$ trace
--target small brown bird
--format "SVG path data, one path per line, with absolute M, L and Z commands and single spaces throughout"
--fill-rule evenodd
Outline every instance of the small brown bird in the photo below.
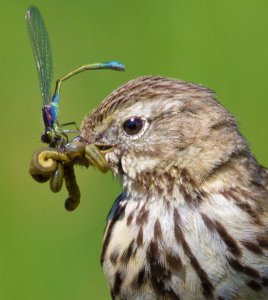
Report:
M 123 300 L 133 300 L 166 299 L 174 300 L 215 299 L 219 300 L 258 299 L 268 299 L 268 170 L 260 166 L 250 151 L 247 143 L 239 131 L 233 116 L 219 104 L 212 91 L 197 84 L 159 77 L 142 77 L 131 81 L 116 90 L 91 114 L 85 118 L 81 126 L 81 138 L 90 144 L 94 144 L 103 154 L 112 171 L 122 182 L 123 193 L 117 198 L 109 214 L 103 244 L 101 263 L 111 291 L 112 299 Z

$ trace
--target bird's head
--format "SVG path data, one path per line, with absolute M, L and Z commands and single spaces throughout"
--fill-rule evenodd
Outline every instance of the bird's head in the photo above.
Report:
M 129 185 L 136 188 L 149 190 L 154 189 L 163 190 L 172 182 L 186 180 L 198 186 L 221 165 L 225 163 L 234 155 L 247 149 L 247 145 L 237 128 L 234 118 L 218 103 L 212 91 L 199 85 L 176 80 L 159 77 L 141 77 L 125 84 L 117 89 L 101 103 L 99 107 L 91 114 L 85 117 L 80 130 L 82 138 L 88 143 L 96 145 L 103 154 L 114 174 L 121 178 L 126 189 Z

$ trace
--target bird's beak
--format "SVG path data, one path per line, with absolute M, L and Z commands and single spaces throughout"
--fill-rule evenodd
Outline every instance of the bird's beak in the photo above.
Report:
M 114 146 L 112 145 L 98 144 L 87 144 L 85 147 L 85 156 L 89 163 L 94 166 L 98 168 L 101 172 L 106 173 L 110 168 L 109 164 L 108 163 L 105 159 L 104 155 L 110 152 L 114 149 Z

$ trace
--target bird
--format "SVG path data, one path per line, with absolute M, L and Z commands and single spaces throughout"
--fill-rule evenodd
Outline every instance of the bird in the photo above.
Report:
M 110 289 L 111 298 L 115 300 L 199 300 L 214 299 L 218 300 L 259 299 L 268 299 L 268 169 L 260 165 L 250 150 L 247 142 L 239 130 L 236 120 L 218 101 L 215 92 L 201 85 L 159 76 L 143 76 L 128 82 L 116 89 L 91 113 L 84 118 L 80 128 L 80 139 L 96 146 L 103 155 L 112 172 L 121 181 L 122 193 L 115 201 L 108 215 L 101 253 L 101 264 Z

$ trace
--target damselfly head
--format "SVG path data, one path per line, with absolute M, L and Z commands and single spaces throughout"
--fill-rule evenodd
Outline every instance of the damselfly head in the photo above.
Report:
M 58 134 L 58 135 L 56 134 L 54 130 L 47 129 L 49 130 L 45 130 L 43 134 L 42 132 L 41 138 L 41 141 L 44 143 L 48 144 L 50 148 L 51 147 L 54 148 L 59 149 L 68 142 L 65 138 Z

